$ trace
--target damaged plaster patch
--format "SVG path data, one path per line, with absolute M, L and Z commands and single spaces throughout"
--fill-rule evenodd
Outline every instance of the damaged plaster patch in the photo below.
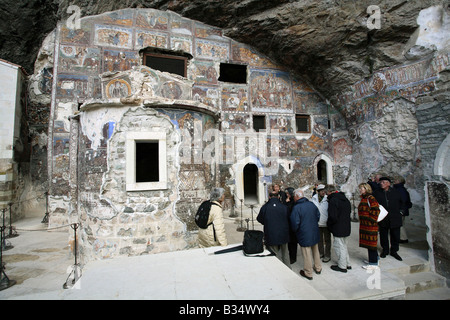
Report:
M 103 138 L 103 128 L 106 123 L 115 123 L 119 122 L 123 115 L 125 110 L 121 108 L 98 108 L 96 109 L 92 109 L 87 112 L 82 112 L 80 118 L 81 129 L 84 135 L 88 137 L 91 142 L 91 149 L 96 150 L 101 144 Z M 109 135 L 112 135 L 112 132 L 108 132 Z

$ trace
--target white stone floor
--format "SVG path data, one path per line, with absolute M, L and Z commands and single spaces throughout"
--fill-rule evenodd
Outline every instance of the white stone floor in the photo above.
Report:
M 83 267 L 81 278 L 72 289 L 63 289 L 63 285 L 68 277 L 74 262 L 68 251 L 68 232 L 34 231 L 23 231 L 19 229 L 31 229 L 44 228 L 39 219 L 27 219 L 14 224 L 19 230 L 19 236 L 7 240 L 15 247 L 3 253 L 6 264 L 5 271 L 9 278 L 18 281 L 15 285 L 0 292 L 0 299 L 53 299 L 57 300 L 86 299 L 135 299 L 204 300 L 266 300 L 373 299 L 405 298 L 405 283 L 399 275 L 413 265 L 427 262 L 427 251 L 413 246 L 402 246 L 399 252 L 403 259 L 402 263 L 389 256 L 380 262 L 380 274 L 369 274 L 361 267 L 366 256 L 366 250 L 358 247 L 358 223 L 352 223 L 352 234 L 349 240 L 349 251 L 353 268 L 345 274 L 333 271 L 329 268 L 333 262 L 334 252 L 330 262 L 324 263 L 322 273 L 310 281 L 299 276 L 298 272 L 303 266 L 300 248 L 298 249 L 297 262 L 289 269 L 275 257 L 245 257 L 241 251 L 219 255 L 211 253 L 222 248 L 193 249 L 184 251 L 129 257 L 123 257 L 106 260 L 92 261 Z M 234 219 L 226 218 L 226 229 L 230 246 L 242 243 L 243 233 L 235 230 L 239 226 Z M 263 227 L 255 222 L 255 230 Z

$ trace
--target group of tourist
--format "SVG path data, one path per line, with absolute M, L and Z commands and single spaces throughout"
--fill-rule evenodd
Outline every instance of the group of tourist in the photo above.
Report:
M 346 273 L 351 267 L 347 246 L 351 230 L 351 204 L 345 194 L 334 185 L 316 184 L 311 200 L 306 198 L 302 189 L 286 188 L 283 192 L 278 184 L 274 184 L 269 191 L 269 199 L 260 209 L 257 219 L 264 227 L 264 239 L 266 247 L 276 255 L 287 267 L 296 262 L 298 244 L 300 245 L 304 265 L 299 274 L 309 280 L 313 280 L 313 273 L 320 274 L 322 270 L 322 264 L 331 261 L 331 246 L 337 258 L 336 264 L 330 265 L 333 271 Z M 367 249 L 368 259 L 362 267 L 369 270 L 379 268 L 379 258 L 385 258 L 388 254 L 398 260 L 402 260 L 398 253 L 400 243 L 407 242 L 406 232 L 402 227 L 405 217 L 409 215 L 408 209 L 412 206 L 409 194 L 404 186 L 405 180 L 399 177 L 392 181 L 390 177 L 377 173 L 372 179 L 358 186 L 361 200 L 358 206 L 359 226 L 359 246 Z M 218 206 L 211 206 L 210 219 L 212 227 L 199 230 L 199 242 L 201 246 L 226 246 L 227 242 L 221 205 L 224 199 L 224 188 L 214 188 L 211 193 L 211 200 Z M 378 222 L 381 204 L 388 212 L 385 218 Z M 380 240 L 382 251 L 378 256 L 378 236 Z

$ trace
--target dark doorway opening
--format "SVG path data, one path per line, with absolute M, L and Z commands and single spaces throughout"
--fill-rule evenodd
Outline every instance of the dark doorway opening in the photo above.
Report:
M 250 163 L 245 166 L 243 171 L 244 189 L 244 202 L 247 204 L 258 204 L 258 169 L 256 165 Z
M 136 182 L 155 182 L 159 181 L 159 144 L 156 140 L 155 142 L 136 142 Z
M 327 165 L 325 161 L 323 160 L 319 160 L 319 161 L 317 164 L 317 177 L 320 182 L 324 184 L 327 184 Z

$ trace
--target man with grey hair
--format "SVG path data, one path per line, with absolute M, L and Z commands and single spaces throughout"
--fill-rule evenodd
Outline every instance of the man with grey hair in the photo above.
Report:
M 223 188 L 213 188 L 210 194 L 211 208 L 209 214 L 208 223 L 208 227 L 205 229 L 199 229 L 198 235 L 198 239 L 200 247 L 223 246 L 227 246 L 227 237 L 225 232 L 225 228 L 222 209 L 222 205 L 225 197 L 225 192 Z
M 296 189 L 294 192 L 294 199 L 295 203 L 290 218 L 292 230 L 296 233 L 297 240 L 300 245 L 303 257 L 304 257 L 304 268 L 300 271 L 300 275 L 312 281 L 312 271 L 314 270 L 316 274 L 320 274 L 322 269 L 322 268 L 318 246 L 319 238 L 319 229 L 318 224 L 320 216 L 319 210 L 314 204 L 304 197 L 304 192 L 300 189 Z

